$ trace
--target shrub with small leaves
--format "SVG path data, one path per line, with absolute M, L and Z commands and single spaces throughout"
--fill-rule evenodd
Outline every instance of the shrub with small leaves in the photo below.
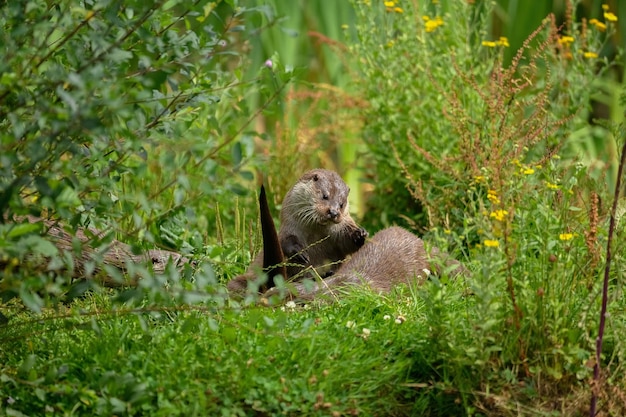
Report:
M 1 41 L 5 52 L 0 67 L 0 266 L 4 271 L 0 287 L 4 300 L 18 294 L 32 307 L 42 306 L 41 294 L 56 296 L 64 292 L 75 267 L 73 259 L 88 250 L 95 253 L 79 278 L 91 278 L 101 267 L 101 255 L 114 238 L 129 243 L 134 254 L 156 246 L 175 249 L 188 254 L 204 254 L 204 245 L 215 244 L 221 222 L 234 223 L 236 198 L 253 178 L 255 135 L 249 126 L 255 116 L 273 107 L 291 77 L 276 58 L 273 67 L 263 66 L 244 79 L 245 57 L 241 52 L 247 39 L 259 29 L 242 23 L 247 14 L 270 12 L 268 8 L 246 9 L 232 1 L 210 2 L 156 1 L 59 2 L 52 4 L 37 0 L 4 3 L 0 8 Z M 56 248 L 49 231 L 53 223 L 74 237 L 79 229 L 87 234 L 86 239 L 73 238 L 68 250 Z M 258 108 L 249 108 L 245 96 L 253 92 L 261 97 Z M 234 207 L 221 217 L 216 214 L 220 200 Z M 140 273 L 142 266 L 136 266 L 139 275 L 151 276 L 150 268 Z

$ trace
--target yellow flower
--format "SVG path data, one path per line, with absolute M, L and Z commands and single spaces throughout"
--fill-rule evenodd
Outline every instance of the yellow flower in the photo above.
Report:
M 347 24 L 342 24 L 341 27 L 341 29 L 345 30 L 349 29 L 349 25 Z
M 570 44 L 574 42 L 574 38 L 571 36 L 563 36 L 558 39 L 558 43 L 565 46 L 569 46 Z
M 424 16 L 422 17 L 425 22 L 425 28 L 426 32 L 432 32 L 438 28 L 438 27 L 443 25 L 444 23 L 442 18 L 438 16 L 431 20 L 429 16 Z
M 502 36 L 496 41 L 488 41 L 486 40 L 482 41 L 482 46 L 493 48 L 497 46 L 508 47 L 510 46 L 507 38 Z
M 508 211 L 504 210 L 497 210 L 495 211 L 490 213 L 490 217 L 494 218 L 498 221 L 503 221 L 508 214 Z
M 499 247 L 499 241 L 497 240 L 486 240 L 482 243 L 487 247 Z
M 481 175 L 474 177 L 474 181 L 477 183 L 483 182 L 485 179 L 485 177 Z
M 495 190 L 488 190 L 488 194 L 487 197 L 494 205 L 500 204 L 500 199 L 499 199 Z
M 610 12 L 605 12 L 604 15 L 604 17 L 607 21 L 612 22 L 617 22 L 618 18 L 617 17 L 614 13 Z
M 523 167 L 521 170 L 521 172 L 525 175 L 531 175 L 536 171 L 532 168 L 528 167 Z
M 391 8 L 395 6 L 395 1 L 385 1 L 384 3 L 385 7 Z
M 559 188 L 559 186 L 550 182 L 546 181 L 545 183 L 547 188 L 550 189 L 554 190 L 558 190 Z
M 595 26 L 598 31 L 604 32 L 606 29 L 606 25 L 602 22 L 601 22 L 597 19 L 594 18 L 589 21 L 589 23 Z
M 604 11 L 608 11 L 609 7 L 609 5 L 607 4 L 602 4 L 602 8 Z
M 404 11 L 403 9 L 399 7 L 395 7 L 393 10 L 395 11 L 393 12 L 399 13 L 403 13 Z
M 451 234 L 451 231 L 449 229 L 444 229 L 444 234 L 449 234 L 447 235 Z
M 572 239 L 574 236 L 574 234 L 570 233 L 563 233 L 559 235 L 559 239 L 563 241 L 567 241 Z
M 588 51 L 583 53 L 583 56 L 588 59 L 593 59 L 598 58 L 598 54 L 594 52 Z
M 503 36 L 502 35 L 496 43 L 500 46 L 507 47 L 509 47 L 510 46 L 507 38 Z

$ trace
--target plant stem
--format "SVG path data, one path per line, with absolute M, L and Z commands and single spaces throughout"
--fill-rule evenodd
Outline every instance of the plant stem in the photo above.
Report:
M 626 139 L 622 149 L 620 162 L 618 168 L 617 179 L 615 187 L 614 199 L 611 211 L 609 230 L 607 242 L 606 257 L 603 285 L 601 311 L 598 335 L 596 342 L 596 358 L 594 366 L 594 377 L 592 387 L 592 395 L 590 409 L 590 416 L 594 417 L 596 413 L 596 407 L 597 403 L 600 374 L 600 365 L 602 346 L 605 327 L 608 299 L 608 293 L 609 277 L 611 258 L 611 244 L 616 222 L 616 212 L 620 194 L 621 184 L 621 180 L 624 166 L 626 163 Z

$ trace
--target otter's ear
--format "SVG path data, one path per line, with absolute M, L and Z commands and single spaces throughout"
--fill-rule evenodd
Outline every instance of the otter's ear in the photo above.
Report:
M 259 200 L 260 213 L 263 242 L 263 268 L 268 277 L 267 287 L 262 290 L 264 291 L 275 286 L 274 281 L 274 276 L 279 275 L 286 279 L 287 275 L 284 263 L 284 257 L 273 219 L 269 207 L 264 186 L 261 185 Z

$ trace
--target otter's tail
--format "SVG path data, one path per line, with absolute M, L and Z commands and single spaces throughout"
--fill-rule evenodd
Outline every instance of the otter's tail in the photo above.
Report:
M 275 286 L 274 279 L 275 275 L 281 275 L 285 280 L 287 277 L 284 255 L 282 250 L 273 219 L 271 215 L 264 186 L 261 185 L 259 200 L 261 225 L 262 229 L 263 247 L 263 269 L 267 274 L 268 280 L 266 286 L 263 290 L 264 291 Z

